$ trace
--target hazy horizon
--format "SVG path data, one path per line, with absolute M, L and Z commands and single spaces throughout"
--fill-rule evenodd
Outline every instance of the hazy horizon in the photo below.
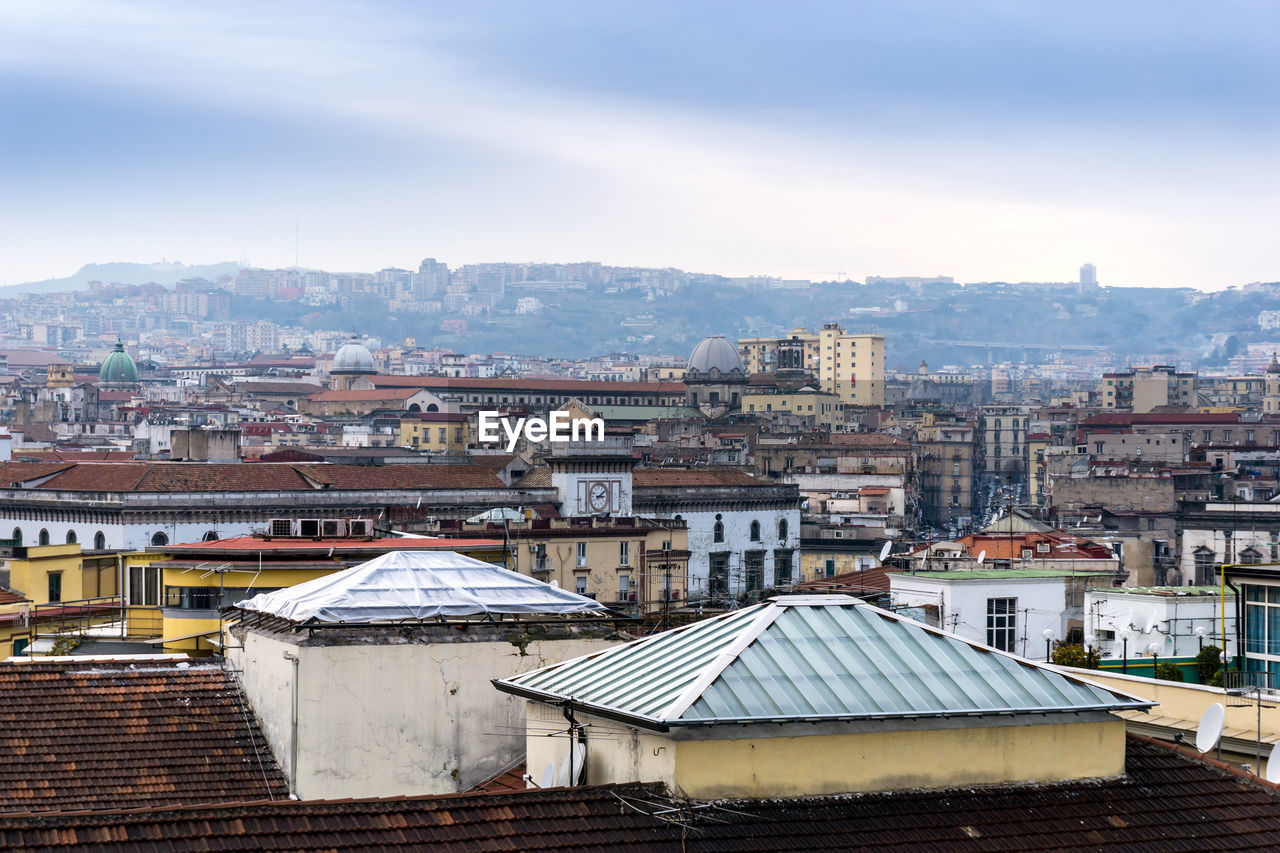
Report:
M 6 196 L 0 240 L 0 285 L 69 276 L 85 264 L 162 257 L 200 263 L 247 256 L 256 267 L 292 266 L 298 228 L 300 265 L 336 271 L 413 267 L 426 255 L 450 262 L 596 260 L 616 266 L 672 266 L 699 272 L 821 280 L 908 275 L 951 275 L 958 281 L 1071 281 L 1083 262 L 1094 262 L 1102 285 L 1195 287 L 1206 290 L 1280 278 L 1269 203 L 1279 189 L 1280 61 L 1269 45 L 1275 11 L 1245 3 L 1082 3 L 1060 8 L 1003 3 L 642 4 L 604 8 L 584 2 L 439 4 L 322 2 L 191 7 L 157 2 L 51 0 L 0 6 L 0 165 Z

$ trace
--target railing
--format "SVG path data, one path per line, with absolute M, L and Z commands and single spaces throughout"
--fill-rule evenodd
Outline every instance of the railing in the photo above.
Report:
M 29 612 L 30 638 L 32 642 L 41 637 L 90 634 L 103 639 L 151 638 L 160 636 L 163 628 L 163 616 L 160 608 L 124 604 L 118 595 L 46 603 L 34 605 Z

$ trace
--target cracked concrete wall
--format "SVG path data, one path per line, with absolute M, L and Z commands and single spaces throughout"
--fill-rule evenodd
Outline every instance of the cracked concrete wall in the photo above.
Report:
M 241 682 L 281 768 L 290 773 L 292 664 L 282 656 L 286 651 L 298 656 L 298 754 L 295 793 L 303 799 L 435 794 L 464 791 L 508 767 L 523 756 L 525 743 L 524 702 L 494 689 L 490 681 L 617 645 L 610 639 L 531 639 L 523 649 L 507 641 L 325 645 L 298 645 L 249 630 L 241 650 L 231 652 L 233 665 L 242 670 Z

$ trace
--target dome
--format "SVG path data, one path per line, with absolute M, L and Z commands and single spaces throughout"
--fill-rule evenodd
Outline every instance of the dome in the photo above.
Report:
M 371 352 L 382 348 L 382 342 L 377 336 L 371 336 L 364 341 L 364 346 L 371 351 Z
M 99 370 L 99 381 L 106 383 L 135 383 L 139 381 L 139 375 L 137 367 L 134 361 L 124 349 L 122 341 L 117 341 L 112 352 L 103 361 Z
M 1280 361 L 1277 360 L 1277 355 L 1273 352 L 1271 360 L 1265 370 L 1266 373 L 1271 374 L 1280 373 Z
M 372 374 L 376 372 L 372 356 L 368 348 L 354 336 L 337 351 L 330 372 L 336 374 Z
M 706 337 L 693 350 L 688 363 L 688 369 L 704 375 L 710 374 L 713 369 L 722 374 L 729 374 L 736 370 L 740 373 L 745 373 L 744 365 L 735 346 L 724 335 Z

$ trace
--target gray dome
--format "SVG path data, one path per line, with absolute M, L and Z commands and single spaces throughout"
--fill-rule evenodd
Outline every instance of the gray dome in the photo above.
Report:
M 688 369 L 704 375 L 710 374 L 713 369 L 722 374 L 729 374 L 736 370 L 740 373 L 745 373 L 745 369 L 736 347 L 723 335 L 706 337 L 693 350 L 688 363 Z
M 331 373 L 338 374 L 371 374 L 376 372 L 372 356 L 368 348 L 354 336 L 336 352 Z

